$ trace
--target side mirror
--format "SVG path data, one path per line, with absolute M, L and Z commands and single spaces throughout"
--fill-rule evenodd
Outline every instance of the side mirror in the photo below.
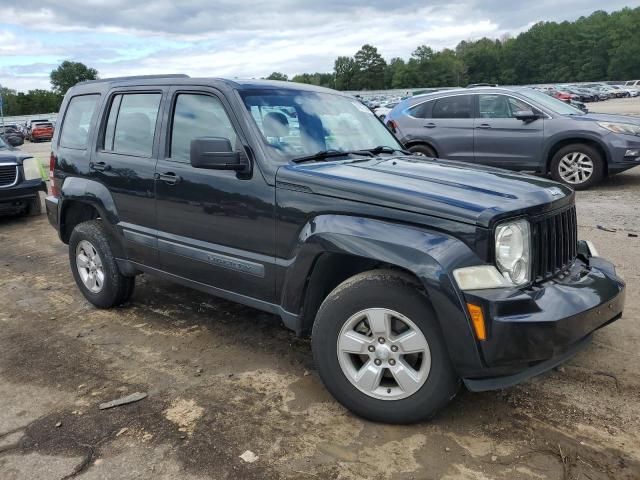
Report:
M 233 150 L 229 139 L 220 137 L 200 137 L 191 140 L 190 147 L 190 162 L 193 167 L 198 168 L 225 170 L 245 170 L 246 164 L 242 160 L 239 152 Z
M 521 111 L 517 111 L 514 115 L 516 119 L 524 121 L 531 121 L 535 120 L 540 117 L 539 116 L 536 112 L 535 114 L 532 110 L 525 110 Z

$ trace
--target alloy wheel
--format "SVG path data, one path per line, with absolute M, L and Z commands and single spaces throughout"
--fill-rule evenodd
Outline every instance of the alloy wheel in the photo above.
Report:
M 340 331 L 337 344 L 338 360 L 343 373 L 358 390 L 367 395 L 381 400 L 397 400 L 408 397 L 417 392 L 427 380 L 431 366 L 431 354 L 427 340 L 415 323 L 404 315 L 389 309 L 381 308 L 369 308 L 356 313 L 347 320 Z
M 558 172 L 562 180 L 570 184 L 581 184 L 587 181 L 593 174 L 595 166 L 593 161 L 587 154 L 580 152 L 570 152 L 562 157 L 558 165 Z
M 104 286 L 105 276 L 102 260 L 95 247 L 88 240 L 81 240 L 76 247 L 76 266 L 82 282 L 88 290 L 95 294 L 99 293 Z

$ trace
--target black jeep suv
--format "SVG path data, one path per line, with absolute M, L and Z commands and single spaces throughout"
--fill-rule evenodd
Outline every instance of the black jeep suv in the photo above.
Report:
M 47 198 L 47 213 L 63 242 L 68 243 L 71 268 L 79 289 L 91 303 L 103 309 L 125 302 L 132 294 L 136 274 L 146 272 L 281 316 L 286 326 L 301 334 L 311 334 L 313 355 L 321 378 L 334 396 L 352 411 L 376 421 L 411 422 L 430 417 L 456 394 L 462 381 L 473 391 L 507 387 L 551 368 L 586 345 L 594 331 L 622 316 L 625 284 L 589 242 L 578 241 L 573 190 L 548 180 L 485 167 L 411 156 L 369 109 L 352 97 L 331 90 L 287 82 L 193 79 L 183 76 L 112 78 L 81 83 L 66 93 L 52 145 L 51 167 L 52 195 Z

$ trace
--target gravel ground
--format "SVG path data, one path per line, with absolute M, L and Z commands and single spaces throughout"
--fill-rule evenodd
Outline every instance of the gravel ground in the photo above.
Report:
M 563 367 L 511 389 L 477 394 L 463 392 L 432 422 L 409 426 L 379 425 L 356 418 L 336 403 L 324 389 L 313 367 L 308 340 L 295 338 L 275 317 L 147 276 L 140 277 L 131 303 L 107 312 L 90 307 L 76 288 L 69 269 L 67 251 L 43 216 L 0 220 L 0 400 L 0 479 L 172 479 L 317 478 L 328 479 L 640 479 L 640 324 L 640 238 L 628 234 L 639 234 L 640 172 L 639 168 L 611 178 L 595 189 L 578 194 L 579 234 L 594 241 L 602 255 L 612 260 L 629 285 L 624 318 L 596 333 L 591 345 Z M 149 393 L 140 402 L 108 410 L 98 410 L 98 404 L 138 391 Z M 248 449 L 258 457 L 252 464 L 239 457 Z M 37 144 L 46 156 L 49 145 Z

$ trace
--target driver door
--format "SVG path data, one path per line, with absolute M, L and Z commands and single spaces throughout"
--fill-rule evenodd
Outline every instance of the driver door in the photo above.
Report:
M 240 174 L 234 171 L 194 168 L 190 163 L 190 144 L 192 139 L 200 137 L 225 137 L 249 161 L 238 125 L 224 97 L 211 89 L 176 89 L 170 91 L 170 99 L 165 110 L 163 149 L 156 168 L 156 210 L 158 234 L 158 247 L 162 269 L 167 272 L 205 285 L 270 302 L 274 300 L 275 252 L 274 187 L 268 185 L 254 164 L 250 174 Z

